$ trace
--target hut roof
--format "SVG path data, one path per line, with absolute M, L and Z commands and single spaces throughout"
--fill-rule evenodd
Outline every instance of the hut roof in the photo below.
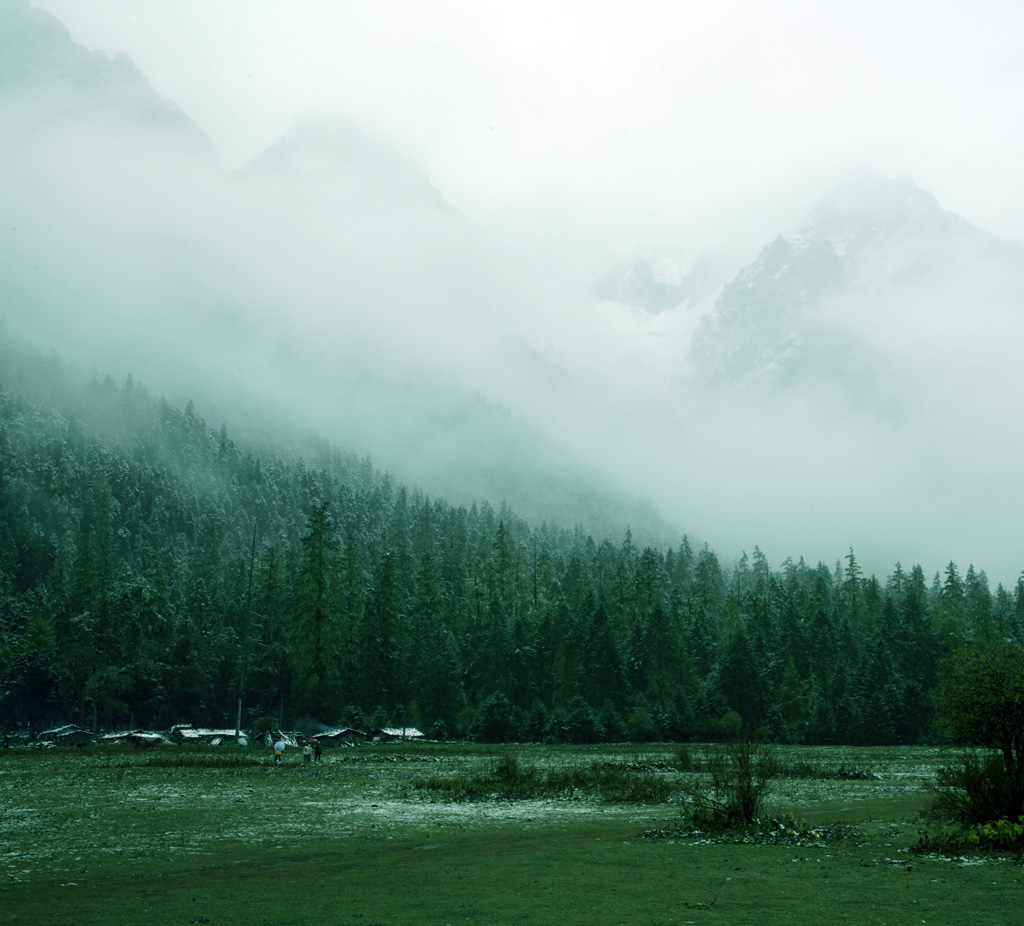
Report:
M 61 727 L 45 731 L 39 735 L 39 740 L 64 745 L 82 745 L 95 743 L 95 736 L 90 732 L 74 725 L 66 725 Z
M 313 738 L 325 745 L 335 745 L 339 743 L 350 743 L 365 740 L 367 737 L 365 732 L 352 728 L 338 728 L 340 729 L 329 730 L 316 734 Z
M 400 728 L 378 728 L 373 731 L 373 736 L 386 739 L 415 739 L 424 738 L 424 734 L 416 728 L 412 727 L 404 727 Z
M 105 744 L 131 744 L 136 746 L 165 744 L 171 742 L 167 737 L 159 733 L 140 730 L 107 734 L 100 737 L 100 741 Z
M 197 742 L 217 744 L 224 740 L 235 741 L 236 737 L 234 729 L 219 729 L 195 728 L 188 724 L 178 724 L 171 728 L 168 734 L 169 738 L 177 742 Z

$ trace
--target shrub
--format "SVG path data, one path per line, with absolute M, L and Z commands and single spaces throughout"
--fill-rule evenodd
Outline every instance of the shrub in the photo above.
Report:
M 687 744 L 681 744 L 676 750 L 675 756 L 678 769 L 682 772 L 695 772 L 700 770 L 700 761 L 699 756 L 695 758 Z
M 494 762 L 491 769 L 491 776 L 500 787 L 505 797 L 516 797 L 537 779 L 537 770 L 521 762 L 518 753 L 511 749 L 506 749 Z
M 691 783 L 686 789 L 692 800 L 691 822 L 697 829 L 719 830 L 756 823 L 764 809 L 771 781 L 777 776 L 778 765 L 773 751 L 767 745 L 747 739 L 739 739 L 710 753 L 706 758 L 704 765 L 708 780 Z
M 934 799 L 930 812 L 931 816 L 950 820 L 964 827 L 974 827 L 1002 819 L 1014 819 L 1024 814 L 1024 785 L 997 755 L 980 756 L 966 752 L 955 762 L 942 767 L 938 770 L 935 783 L 932 787 Z
M 601 720 L 583 698 L 577 695 L 569 703 L 566 710 L 568 741 L 574 743 L 599 743 L 605 738 L 605 730 Z
M 479 742 L 498 743 L 512 741 L 518 738 L 518 727 L 516 713 L 506 695 L 500 692 L 490 696 L 484 703 L 475 718 L 470 731 L 470 737 Z
M 534 742 L 543 741 L 548 724 L 548 718 L 547 709 L 540 700 L 535 700 L 529 712 L 524 719 L 524 724 L 522 732 L 524 739 Z
M 460 711 L 456 716 L 456 729 L 459 736 L 467 736 L 475 721 L 478 713 L 477 709 L 471 706 L 467 706 Z
M 711 721 L 708 725 L 708 733 L 712 738 L 722 740 L 734 740 L 739 736 L 743 726 L 742 716 L 737 711 L 729 711 L 717 719 Z
M 976 643 L 953 652 L 943 661 L 936 699 L 936 728 L 955 743 L 992 750 L 984 759 L 967 753 L 959 762 L 941 769 L 937 777 L 935 813 L 968 826 L 983 824 L 1004 818 L 1012 820 L 1024 815 L 1024 644 L 1008 642 Z
M 1006 818 L 1002 818 L 996 821 L 973 826 L 964 833 L 963 840 L 967 844 L 998 852 L 1024 848 L 1024 815 L 1015 823 Z
M 641 804 L 648 803 L 658 803 L 668 800 L 676 789 L 675 785 L 665 777 L 642 769 L 634 769 L 615 762 L 593 762 L 589 768 L 580 771 L 581 790 L 593 790 L 598 792 L 604 801 Z
M 669 799 L 677 791 L 677 785 L 667 777 L 648 770 L 622 763 L 602 761 L 543 770 L 522 761 L 516 751 L 509 749 L 498 756 L 485 771 L 473 776 L 445 777 L 441 776 L 422 777 L 412 780 L 413 787 L 438 794 L 449 800 L 526 799 L 543 797 L 554 798 L 570 798 L 578 794 L 590 794 L 604 801 L 636 804 L 659 803 Z
M 250 730 L 250 741 L 255 742 L 267 735 L 276 736 L 280 731 L 280 726 L 277 718 L 269 715 L 265 715 L 254 721 Z
M 844 764 L 821 763 L 800 759 L 784 762 L 779 761 L 776 771 L 776 777 L 799 779 L 830 780 L 874 780 L 878 776 L 866 770 L 848 767 Z
M 648 712 L 643 710 L 632 713 L 627 722 L 627 728 L 629 737 L 632 742 L 648 742 L 654 738 L 655 730 L 654 724 Z
M 558 742 L 563 743 L 569 741 L 569 719 L 564 708 L 559 707 L 550 713 L 545 733 L 545 741 L 550 742 Z

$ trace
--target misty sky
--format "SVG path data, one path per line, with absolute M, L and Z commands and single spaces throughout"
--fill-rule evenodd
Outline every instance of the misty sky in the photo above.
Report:
M 1012 356 L 1024 330 L 1017 276 L 979 302 L 976 277 L 944 277 L 909 303 L 896 296 L 830 307 L 851 340 L 872 346 L 881 404 L 823 392 L 715 397 L 697 406 L 677 383 L 693 327 L 714 302 L 655 315 L 588 297 L 581 281 L 620 260 L 717 256 L 718 288 L 779 234 L 792 234 L 824 194 L 854 170 L 909 176 L 945 207 L 996 235 L 1024 242 L 1024 57 L 1024 5 L 1008 2 L 515 2 L 281 0 L 33 0 L 67 25 L 75 41 L 111 55 L 122 52 L 209 136 L 226 167 L 243 168 L 283 135 L 297 116 L 345 116 L 407 155 L 469 223 L 418 214 L 359 216 L 346 226 L 323 191 L 282 185 L 269 200 L 211 184 L 207 202 L 176 191 L 158 163 L 145 166 L 158 181 L 141 202 L 116 172 L 78 187 L 75 142 L 61 145 L 74 166 L 47 189 L 25 194 L 40 210 L 35 230 L 22 221 L 17 245 L 51 248 L 53 306 L 93 304 L 108 324 L 38 313 L 21 330 L 55 334 L 42 348 L 96 347 L 88 361 L 171 393 L 174 374 L 191 389 L 202 374 L 294 402 L 328 436 L 392 469 L 409 460 L 416 421 L 401 419 L 389 440 L 373 430 L 399 408 L 368 399 L 360 422 L 349 400 L 354 367 L 388 362 L 398 379 L 406 364 L 428 364 L 525 418 L 566 450 L 656 504 L 673 522 L 729 559 L 758 544 L 773 565 L 790 556 L 835 563 L 852 545 L 868 572 L 921 563 L 929 577 L 952 559 L 1010 585 L 1022 569 L 1018 513 L 1024 509 L 1024 438 L 1016 424 L 1024 378 Z M 182 292 L 163 262 L 169 253 L 198 272 Z M 140 227 L 164 248 L 142 253 Z M 65 242 L 54 228 L 71 209 Z
M 1024 159 L 1024 56 L 1024 6 L 1011 0 L 864 0 L 854 3 L 825 0 L 695 0 L 498 2 L 393 0 L 34 0 L 66 22 L 75 39 L 93 48 L 127 53 L 158 90 L 178 103 L 211 138 L 226 164 L 240 167 L 278 137 L 297 113 L 344 114 L 410 152 L 449 199 L 468 216 L 517 239 L 550 248 L 560 241 L 590 247 L 658 253 L 717 244 L 750 249 L 797 221 L 843 170 L 853 167 L 911 176 L 949 209 L 996 233 L 1024 241 L 1024 189 L 1018 168 Z

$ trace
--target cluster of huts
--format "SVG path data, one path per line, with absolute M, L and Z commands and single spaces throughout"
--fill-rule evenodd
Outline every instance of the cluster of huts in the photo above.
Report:
M 164 733 L 139 730 L 105 734 L 96 734 L 74 725 L 67 725 L 42 732 L 35 738 L 34 743 L 62 746 L 86 746 L 98 744 L 115 745 L 129 745 L 140 748 L 162 745 L 178 744 L 237 745 L 238 739 L 235 729 L 211 729 L 195 727 L 189 724 L 177 724 Z M 368 732 L 346 727 L 326 730 L 314 734 L 266 732 L 261 739 L 268 746 L 281 739 L 292 747 L 314 739 L 324 747 L 343 746 L 356 746 L 364 744 L 424 740 L 424 733 L 413 727 L 391 728 L 379 728 Z

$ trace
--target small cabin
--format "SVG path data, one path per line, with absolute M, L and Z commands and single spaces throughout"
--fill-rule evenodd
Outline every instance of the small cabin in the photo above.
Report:
M 74 725 L 65 725 L 65 726 L 42 732 L 38 738 L 40 742 L 49 743 L 61 746 L 82 746 L 93 745 L 96 741 L 96 737 L 90 732 Z
M 237 738 L 234 729 L 217 729 L 195 728 L 188 724 L 177 724 L 169 730 L 167 736 L 171 741 L 179 744 L 186 743 L 198 743 L 212 745 L 220 745 L 225 742 L 233 744 L 237 744 Z
M 367 734 L 362 731 L 351 728 L 343 728 L 334 730 L 329 730 L 316 734 L 314 738 L 324 747 L 345 746 L 354 746 L 367 741 Z
M 165 745 L 171 742 L 168 738 L 159 733 L 137 730 L 133 731 L 107 734 L 100 737 L 100 743 L 107 745 L 130 745 L 136 748 L 146 748 L 161 745 Z
M 403 727 L 399 728 L 379 728 L 374 730 L 371 735 L 372 740 L 376 742 L 409 741 L 420 740 L 425 739 L 424 734 L 416 728 L 412 727 Z

